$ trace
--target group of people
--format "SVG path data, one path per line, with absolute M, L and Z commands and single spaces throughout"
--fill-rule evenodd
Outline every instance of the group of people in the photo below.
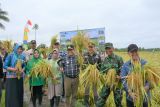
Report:
M 48 98 L 50 101 L 50 107 L 58 107 L 60 102 L 62 98 L 65 98 L 65 107 L 76 107 L 75 102 L 76 104 L 79 81 L 79 77 L 81 69 L 86 69 L 89 64 L 97 64 L 97 68 L 99 72 L 105 75 L 110 69 L 116 69 L 116 78 L 118 81 L 118 87 L 114 91 L 114 98 L 116 107 L 122 107 L 122 90 L 126 90 L 126 97 L 127 107 L 134 107 L 134 101 L 136 98 L 136 93 L 134 93 L 130 90 L 128 88 L 126 79 L 124 78 L 131 73 L 131 69 L 133 65 L 131 61 L 140 61 L 142 67 L 146 64 L 146 61 L 140 58 L 138 52 L 138 46 L 135 44 L 130 44 L 128 47 L 128 54 L 132 59 L 124 63 L 122 58 L 114 53 L 114 48 L 112 43 L 105 43 L 105 55 L 103 58 L 96 50 L 96 46 L 92 41 L 88 45 L 87 52 L 85 52 L 83 56 L 84 60 L 84 66 L 81 67 L 78 60 L 78 55 L 76 54 L 74 44 L 67 45 L 67 52 L 60 51 L 60 43 L 58 42 L 54 43 L 52 50 L 45 59 L 42 57 L 40 51 L 36 47 L 36 41 L 32 39 L 31 44 L 31 50 L 24 51 L 22 46 L 17 44 L 15 45 L 12 53 L 8 55 L 4 48 L 1 48 L 0 65 L 0 99 L 2 95 L 1 93 L 3 83 L 1 79 L 5 77 L 5 102 L 5 107 L 23 107 L 24 82 L 24 78 L 29 78 L 30 89 L 31 95 L 31 100 L 33 104 L 33 107 L 41 107 L 42 103 L 43 96 L 44 92 L 43 89 L 47 84 L 48 90 Z M 94 85 L 90 88 L 90 86 L 85 87 L 84 100 L 84 104 L 86 107 L 90 107 L 90 101 L 89 103 L 90 93 L 90 89 L 94 91 L 94 100 L 96 107 L 104 107 L 107 99 L 111 91 L 110 87 L 104 84 L 102 88 L 100 93 L 98 93 L 98 89 Z M 55 82 L 50 78 L 46 79 L 40 76 L 34 77 L 31 76 L 32 68 L 42 60 L 47 60 L 48 64 L 52 66 Z M 18 61 L 21 61 L 21 70 L 17 69 L 16 65 Z M 147 84 L 143 87 L 145 87 L 147 93 L 149 94 L 149 84 Z M 143 107 L 148 107 L 148 102 L 144 100 Z M 18 71 L 21 74 L 19 79 L 17 75 Z M 38 100 L 38 106 L 36 101 Z

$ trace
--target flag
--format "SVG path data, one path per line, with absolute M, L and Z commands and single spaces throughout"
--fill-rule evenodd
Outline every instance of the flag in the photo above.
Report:
M 26 26 L 24 29 L 24 32 L 29 32 L 29 30 Z
M 32 23 L 29 19 L 27 23 L 27 24 L 31 26 L 32 26 Z

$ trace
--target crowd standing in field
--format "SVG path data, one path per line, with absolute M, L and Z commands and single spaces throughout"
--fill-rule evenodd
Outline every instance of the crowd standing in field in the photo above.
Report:
M 146 64 L 146 61 L 140 58 L 138 54 L 138 49 L 137 45 L 133 44 L 128 46 L 128 52 L 131 59 L 124 64 L 122 57 L 118 56 L 119 55 L 114 54 L 114 48 L 112 43 L 105 43 L 105 49 L 106 53 L 104 58 L 100 57 L 103 56 L 97 53 L 101 53 L 96 51 L 96 45 L 92 42 L 88 43 L 87 51 L 83 55 L 84 61 L 82 67 L 77 59 L 81 56 L 76 54 L 75 46 L 71 44 L 66 47 L 67 48 L 66 52 L 61 50 L 60 49 L 60 42 L 55 42 L 52 47 L 50 52 L 47 57 L 43 57 L 39 49 L 37 49 L 36 42 L 35 40 L 32 40 L 30 45 L 31 45 L 29 50 L 24 50 L 23 46 L 16 44 L 14 45 L 14 49 L 12 53 L 8 54 L 6 50 L 1 46 L 0 67 L 0 100 L 1 102 L 2 90 L 5 82 L 5 107 L 23 107 L 24 79 L 29 78 L 29 83 L 31 95 L 31 100 L 33 104 L 33 107 L 42 107 L 43 96 L 44 92 L 43 89 L 46 85 L 48 88 L 48 98 L 50 101 L 50 107 L 59 107 L 59 104 L 62 99 L 65 99 L 65 107 L 76 107 L 75 105 L 77 98 L 78 89 L 80 81 L 80 74 L 81 70 L 87 69 L 88 65 L 92 65 L 96 64 L 97 68 L 102 75 L 104 75 L 111 69 L 115 69 L 116 75 L 116 80 L 118 84 L 116 88 L 113 86 L 109 86 L 105 84 L 102 84 L 102 87 L 99 92 L 96 86 L 91 87 L 90 85 L 86 86 L 84 90 L 84 95 L 83 99 L 85 107 L 91 107 L 90 96 L 90 90 L 94 91 L 93 92 L 94 100 L 94 106 L 99 107 L 105 107 L 107 99 L 113 89 L 115 105 L 117 107 L 122 107 L 122 90 L 126 90 L 126 97 L 127 107 L 135 107 L 134 102 L 136 99 L 136 93 L 129 89 L 126 77 L 130 74 L 132 67 L 134 67 L 133 63 L 140 60 L 140 65 L 143 66 Z M 32 74 L 32 70 L 41 60 L 45 60 L 51 67 L 53 72 L 54 78 L 51 77 L 45 78 L 39 75 L 35 77 Z M 147 93 L 149 96 L 150 85 L 148 81 L 146 81 L 144 86 Z M 144 98 L 143 102 L 143 107 L 148 107 L 148 100 Z M 36 102 L 38 98 L 38 106 Z

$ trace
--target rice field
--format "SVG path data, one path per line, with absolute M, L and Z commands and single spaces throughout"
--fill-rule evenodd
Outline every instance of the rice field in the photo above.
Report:
M 139 52 L 141 58 L 145 59 L 148 63 L 151 63 L 157 66 L 160 66 L 160 52 L 147 52 L 143 51 L 145 52 Z M 128 52 L 116 52 L 114 53 L 122 57 L 124 61 L 125 62 L 130 59 L 127 53 Z M 5 107 L 5 93 L 3 90 L 2 100 L 0 105 L 2 105 L 0 107 Z M 78 101 L 76 104 L 77 106 L 75 107 L 83 107 L 82 103 L 80 102 L 82 101 Z M 158 99 L 160 96 L 160 94 L 158 94 L 154 93 L 154 96 L 155 94 Z M 156 106 L 155 104 L 155 107 L 159 107 L 158 103 Z M 155 92 L 159 93 L 160 91 L 160 90 L 158 90 L 158 91 Z M 24 106 L 27 107 L 29 106 Z M 156 90 L 158 89 L 154 89 Z M 46 98 L 45 100 L 47 100 Z M 160 103 L 160 100 L 159 101 Z

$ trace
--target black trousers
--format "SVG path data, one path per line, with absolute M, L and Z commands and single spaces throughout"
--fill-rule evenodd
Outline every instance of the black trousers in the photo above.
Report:
M 127 107 L 135 107 L 133 102 L 128 100 L 127 101 Z M 148 103 L 146 102 L 144 102 L 143 105 L 143 107 L 148 107 Z
M 6 89 L 5 104 L 6 104 L 5 107 L 23 107 L 23 90 L 24 92 L 23 87 L 23 78 L 18 79 L 16 78 L 7 78 L 6 81 Z
M 32 102 L 34 107 L 36 107 L 36 101 L 38 98 L 38 102 L 40 106 L 42 103 L 43 91 L 42 90 L 43 86 L 42 85 L 40 86 L 32 86 L 31 89 L 32 92 L 31 95 Z

